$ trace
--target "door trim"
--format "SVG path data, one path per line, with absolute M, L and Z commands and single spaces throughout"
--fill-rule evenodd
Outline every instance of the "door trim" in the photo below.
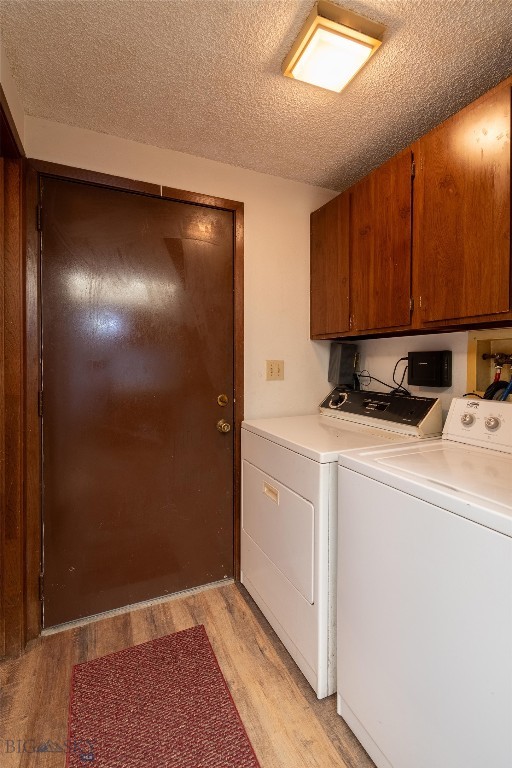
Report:
M 23 186 L 23 149 L 3 91 L 0 84 L 0 656 L 18 656 L 25 644 L 24 593 L 24 576 L 25 566 L 24 543 L 23 476 L 24 471 L 23 374 L 24 321 L 23 316 L 23 213 L 22 208 Z
M 25 406 L 26 440 L 25 450 L 27 470 L 25 478 L 26 554 L 25 609 L 27 641 L 36 637 L 41 633 L 41 604 L 39 592 L 39 579 L 42 545 L 41 464 L 41 423 L 38 411 L 38 394 L 40 387 L 41 340 L 40 315 L 40 256 L 41 238 L 37 228 L 37 212 L 41 177 L 50 177 L 79 182 L 156 197 L 231 211 L 234 219 L 233 268 L 234 292 L 234 475 L 233 479 L 234 501 L 233 551 L 235 580 L 240 578 L 240 527 L 241 427 L 244 404 L 244 307 L 243 303 L 244 205 L 240 202 L 172 188 L 43 161 L 29 159 L 27 163 L 25 199 L 26 221 L 25 343 L 26 353 Z
M 7 157 L 15 159 L 24 158 L 25 154 L 22 142 L 20 137 L 5 94 L 2 85 L 0 85 L 0 157 Z

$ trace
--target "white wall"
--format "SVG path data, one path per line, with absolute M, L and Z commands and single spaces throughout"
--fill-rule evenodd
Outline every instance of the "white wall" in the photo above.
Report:
M 417 336 L 409 336 L 381 339 L 367 340 L 359 342 L 361 370 L 367 368 L 370 373 L 383 381 L 392 385 L 392 375 L 395 364 L 399 358 L 406 357 L 409 351 L 437 351 L 448 350 L 452 351 L 452 386 L 448 388 L 432 388 L 412 386 L 407 387 L 407 376 L 403 384 L 414 394 L 429 397 L 439 397 L 442 402 L 443 409 L 445 416 L 452 398 L 461 396 L 466 392 L 467 364 L 467 354 L 468 332 L 456 332 Z M 376 382 L 372 382 L 367 388 L 379 391 L 389 391 Z M 406 363 L 400 363 L 397 369 L 396 377 L 399 382 Z
M 309 337 L 309 214 L 334 196 L 335 192 L 172 151 L 27 116 L 25 122 L 25 141 L 27 157 L 40 159 L 244 202 L 245 210 L 245 418 L 314 412 L 327 391 L 328 343 L 310 342 Z M 265 382 L 265 359 L 283 359 L 285 364 L 285 381 Z
M 0 81 L 13 119 L 21 141 L 24 147 L 25 143 L 24 137 L 25 131 L 25 116 L 22 104 L 17 91 L 5 53 L 0 36 Z

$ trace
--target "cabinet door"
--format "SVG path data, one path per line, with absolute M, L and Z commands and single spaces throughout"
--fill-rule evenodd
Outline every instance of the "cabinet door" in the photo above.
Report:
M 421 297 L 421 320 L 423 324 L 446 320 L 504 313 L 510 309 L 510 148 L 511 92 L 509 86 L 477 101 L 419 140 L 418 168 L 415 184 L 415 232 L 414 253 L 418 268 L 418 284 Z
M 349 331 L 349 266 L 348 243 L 348 195 L 342 194 L 311 214 L 311 293 L 310 320 L 311 336 L 335 336 Z
M 411 314 L 411 279 L 412 195 L 412 154 L 409 149 L 393 158 L 354 186 L 350 192 L 350 283 L 351 331 L 368 331 L 409 325 Z

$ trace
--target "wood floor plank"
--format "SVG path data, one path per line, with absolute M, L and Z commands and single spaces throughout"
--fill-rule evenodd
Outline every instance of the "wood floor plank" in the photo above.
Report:
M 65 768 L 65 753 L 25 751 L 46 743 L 62 744 L 66 741 L 70 678 L 72 665 L 199 624 L 204 624 L 211 643 L 262 768 L 375 768 L 372 762 L 336 711 L 335 696 L 319 701 L 283 646 L 243 587 L 230 582 L 218 587 L 199 590 L 158 603 L 104 618 L 42 637 L 32 643 L 21 659 L 0 664 L 0 765 L 4 768 Z M 151 756 L 148 752 L 146 765 L 151 766 Z

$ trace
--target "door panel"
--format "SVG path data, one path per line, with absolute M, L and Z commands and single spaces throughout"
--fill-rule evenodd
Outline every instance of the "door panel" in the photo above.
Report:
M 341 194 L 311 214 L 310 225 L 311 242 L 310 247 L 311 288 L 310 305 L 310 331 L 312 336 L 327 334 L 340 334 L 349 330 L 349 218 L 349 194 Z
M 227 211 L 45 177 L 42 183 L 43 229 L 42 237 L 43 479 L 45 627 L 227 577 L 233 575 L 233 432 L 222 434 L 215 429 L 218 419 L 233 420 L 233 214 Z M 220 408 L 216 397 L 227 393 L 229 405 Z
M 410 150 L 406 150 L 386 163 L 353 187 L 350 194 L 350 299 L 352 322 L 351 331 L 362 331 L 404 326 L 410 325 L 412 212 L 411 197 L 412 193 L 411 174 L 412 156 Z
M 438 128 L 419 140 L 419 162 L 416 182 L 418 191 L 415 218 L 418 223 L 415 253 L 419 267 L 419 284 L 421 288 L 421 316 L 423 323 L 504 313 L 510 310 L 510 145 L 511 99 L 510 88 L 505 88 L 467 107 Z
M 291 584 L 309 603 L 313 605 L 315 582 L 314 577 L 315 511 L 312 503 L 255 466 L 248 461 L 243 460 L 243 530 L 254 542 Z

